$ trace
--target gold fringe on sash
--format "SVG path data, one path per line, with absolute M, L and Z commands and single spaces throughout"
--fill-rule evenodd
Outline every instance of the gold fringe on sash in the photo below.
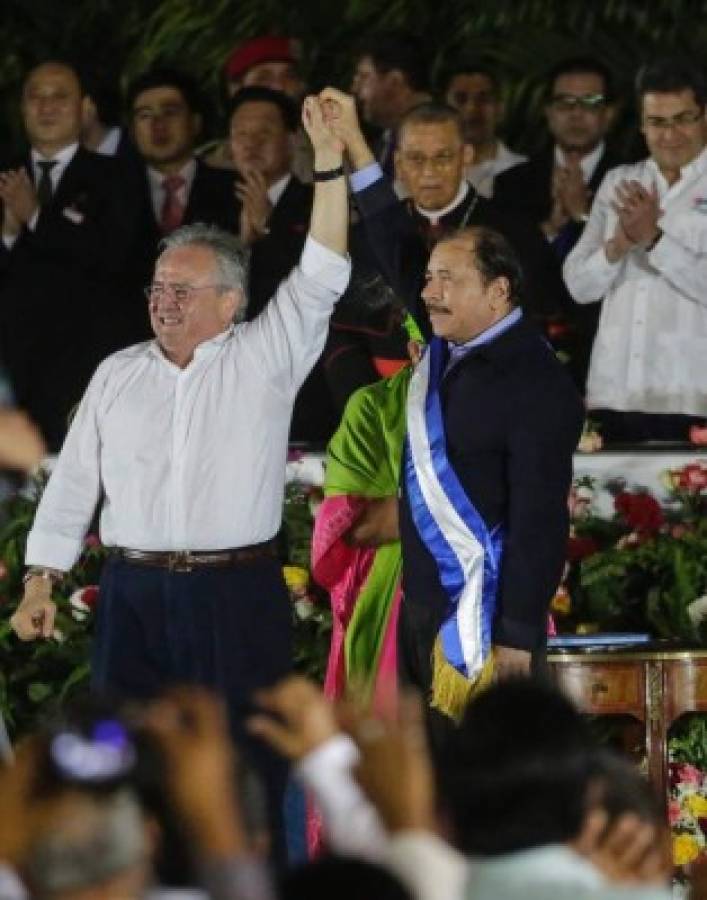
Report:
M 484 690 L 491 684 L 494 669 L 493 660 L 493 652 L 489 653 L 479 674 L 472 681 L 466 678 L 445 659 L 440 637 L 435 640 L 432 656 L 432 680 L 430 706 L 459 723 L 466 707 L 473 697 Z

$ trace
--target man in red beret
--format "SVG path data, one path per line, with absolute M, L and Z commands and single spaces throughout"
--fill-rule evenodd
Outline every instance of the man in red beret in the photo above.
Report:
M 228 96 L 233 97 L 241 88 L 256 86 L 282 92 L 298 103 L 304 95 L 305 83 L 299 68 L 301 54 L 299 42 L 291 38 L 275 36 L 260 36 L 249 40 L 234 49 L 225 64 L 224 71 Z M 310 145 L 301 128 L 294 139 L 292 172 L 304 183 L 310 183 L 312 179 L 312 169 Z M 215 167 L 230 169 L 235 168 L 227 139 L 202 151 L 205 162 Z
M 235 48 L 228 59 L 225 66 L 228 95 L 233 96 L 241 87 L 255 86 L 266 87 L 283 92 L 295 100 L 301 100 L 304 88 L 304 82 L 299 70 L 300 49 L 297 42 L 288 37 L 262 36 L 248 40 Z

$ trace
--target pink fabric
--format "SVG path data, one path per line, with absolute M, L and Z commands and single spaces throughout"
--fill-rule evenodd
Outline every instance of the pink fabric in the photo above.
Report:
M 359 592 L 366 579 L 374 558 L 375 550 L 371 548 L 355 548 L 346 544 L 343 537 L 360 515 L 366 503 L 364 498 L 343 495 L 325 498 L 317 512 L 312 541 L 312 575 L 315 581 L 329 592 L 333 618 L 333 626 L 330 651 L 324 687 L 325 695 L 333 699 L 343 696 L 345 685 L 344 638 Z

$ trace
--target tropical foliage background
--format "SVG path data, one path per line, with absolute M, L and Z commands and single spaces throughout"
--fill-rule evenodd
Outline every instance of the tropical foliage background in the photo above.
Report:
M 6 132 L 1 142 L 14 143 L 19 139 L 16 100 L 24 71 L 36 60 L 61 54 L 118 74 L 124 81 L 155 61 L 177 64 L 194 73 L 215 98 L 219 97 L 221 68 L 230 49 L 241 40 L 260 33 L 285 33 L 301 39 L 304 69 L 313 88 L 330 81 L 345 86 L 349 81 L 355 46 L 368 31 L 404 27 L 424 37 L 435 76 L 456 56 L 477 58 L 498 68 L 507 78 L 507 129 L 509 140 L 521 149 L 533 149 L 542 141 L 541 112 L 542 75 L 550 65 L 569 54 L 592 53 L 608 63 L 628 97 L 616 124 L 618 142 L 635 148 L 629 88 L 638 65 L 659 54 L 674 53 L 701 60 L 707 47 L 707 1 L 699 0 L 561 0 L 426 0 L 349 0 L 340 4 L 319 0 L 73 0 L 5 0 L 0 6 L 0 33 L 3 51 L 0 61 L 0 100 Z

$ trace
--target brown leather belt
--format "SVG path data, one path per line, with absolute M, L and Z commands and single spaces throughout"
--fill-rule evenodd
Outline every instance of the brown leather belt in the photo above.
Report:
M 197 568 L 208 567 L 233 567 L 263 559 L 278 559 L 276 539 L 262 543 L 233 549 L 194 551 L 187 550 L 175 551 L 146 551 L 117 547 L 112 549 L 112 553 L 125 561 L 140 565 L 167 569 L 172 572 L 190 572 Z

